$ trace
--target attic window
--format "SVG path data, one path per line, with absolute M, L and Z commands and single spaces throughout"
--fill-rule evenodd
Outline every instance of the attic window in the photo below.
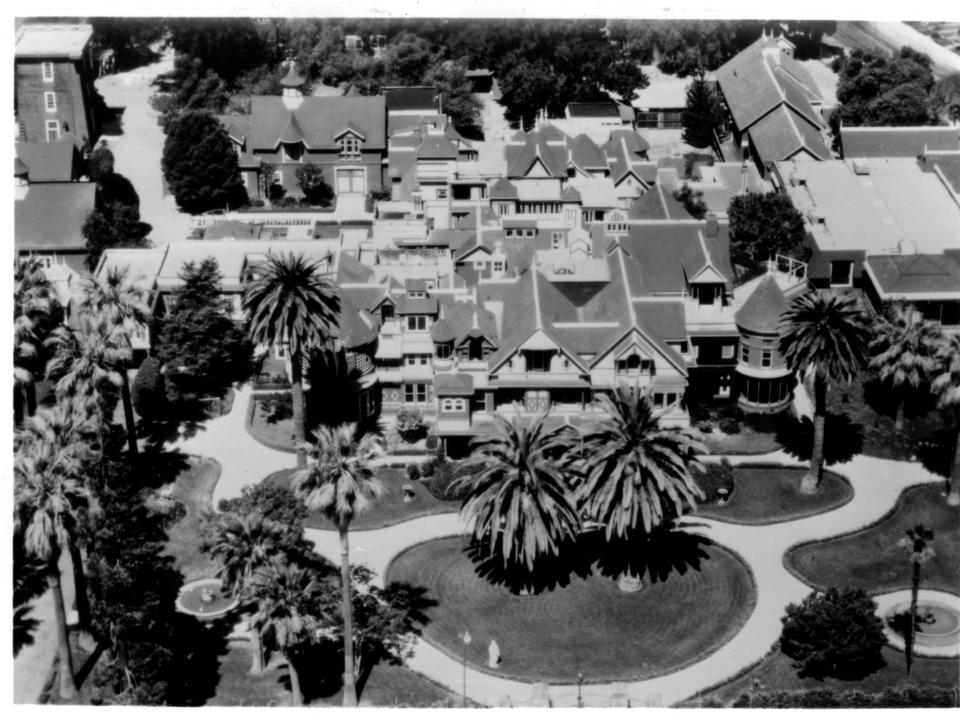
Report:
M 53 62 L 47 61 L 42 62 L 42 77 L 44 82 L 54 82 L 54 69 Z
M 353 159 L 355 160 L 360 158 L 360 139 L 352 133 L 348 133 L 340 139 L 340 159 Z

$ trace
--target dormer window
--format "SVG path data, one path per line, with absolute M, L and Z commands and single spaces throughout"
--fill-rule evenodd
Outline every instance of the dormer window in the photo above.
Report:
M 340 140 L 340 159 L 356 160 L 360 159 L 360 148 L 361 142 L 359 137 L 351 133 L 346 133 Z
M 287 162 L 300 162 L 302 158 L 304 150 L 303 143 L 299 142 L 282 144 L 283 160 Z

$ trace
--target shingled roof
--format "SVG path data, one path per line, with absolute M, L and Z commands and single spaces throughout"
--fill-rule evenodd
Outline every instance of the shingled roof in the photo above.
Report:
M 913 254 L 908 255 L 869 256 L 864 265 L 868 273 L 884 296 L 902 297 L 919 296 L 926 294 L 952 294 L 955 298 L 960 296 L 960 260 L 947 254 Z
M 777 334 L 781 316 L 788 308 L 787 301 L 775 278 L 772 274 L 768 274 L 760 282 L 749 297 L 737 311 L 735 315 L 735 322 L 743 329 L 753 333 L 773 335 Z
M 931 153 L 960 151 L 960 131 L 955 127 L 924 126 L 920 127 L 853 127 L 843 126 L 841 130 L 841 142 L 844 158 L 894 157 L 918 157 Z
M 448 342 L 452 340 L 457 346 L 469 338 L 483 338 L 496 347 L 498 337 L 495 317 L 491 312 L 471 302 L 458 302 L 445 308 L 442 317 L 431 326 L 431 338 L 437 342 Z
M 75 160 L 77 156 L 77 151 L 73 142 L 69 139 L 62 138 L 55 142 L 18 142 L 15 147 L 17 156 L 29 170 L 28 178 L 30 182 L 71 182 L 75 176 Z
M 95 207 L 96 183 L 57 183 L 53 184 L 40 184 L 31 186 L 23 199 L 14 201 L 14 227 L 15 247 L 18 251 L 33 250 L 85 251 L 86 245 L 81 228 L 86 217 Z

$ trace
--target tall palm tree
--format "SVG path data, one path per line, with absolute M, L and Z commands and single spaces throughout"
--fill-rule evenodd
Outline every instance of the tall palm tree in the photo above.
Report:
M 89 278 L 84 281 L 82 300 L 79 307 L 80 313 L 87 313 L 102 320 L 107 327 L 117 328 L 113 339 L 118 345 L 130 350 L 130 358 L 117 357 L 120 363 L 117 368 L 121 382 L 121 397 L 123 406 L 130 454 L 136 457 L 138 449 L 128 373 L 132 352 L 131 331 L 137 327 L 146 328 L 152 316 L 147 300 L 147 292 L 137 287 L 129 277 L 129 268 L 113 268 L 108 270 L 101 283 Z
M 500 557 L 504 567 L 521 563 L 531 572 L 541 557 L 558 555 L 562 542 L 575 538 L 581 527 L 574 490 L 567 478 L 561 456 L 569 446 L 568 433 L 561 430 L 549 431 L 544 427 L 549 414 L 543 413 L 528 425 L 518 416 L 512 422 L 495 414 L 493 428 L 486 434 L 474 440 L 471 447 L 472 453 L 466 463 L 480 467 L 477 472 L 458 479 L 451 490 L 467 492 L 460 514 L 473 522 L 473 540 L 479 544 L 485 543 L 489 553 Z
M 241 516 L 231 513 L 222 513 L 217 519 L 208 551 L 211 556 L 220 562 L 218 576 L 226 588 L 245 605 L 250 602 L 253 582 L 256 574 L 282 553 L 283 527 L 257 513 Z M 260 675 L 263 671 L 263 653 L 261 636 L 247 617 L 252 643 L 251 675 Z
M 930 388 L 938 395 L 940 407 L 952 412 L 956 433 L 954 437 L 952 460 L 948 478 L 949 485 L 947 503 L 953 506 L 960 505 L 960 334 L 951 334 L 944 337 L 940 351 L 938 354 L 939 366 Z
M 370 433 L 357 437 L 357 427 L 354 422 L 331 428 L 324 425 L 315 431 L 317 463 L 298 472 L 294 479 L 294 487 L 297 494 L 303 498 L 308 508 L 321 511 L 337 525 L 339 535 L 344 648 L 344 683 L 343 702 L 345 706 L 354 706 L 357 702 L 354 669 L 353 646 L 353 610 L 349 556 L 349 527 L 354 517 L 367 511 L 377 499 L 385 493 L 384 485 L 376 476 L 370 464 L 372 460 L 383 453 L 380 437 Z
M 46 564 L 47 582 L 53 596 L 58 646 L 60 697 L 71 700 L 77 694 L 62 591 L 59 564 L 61 549 L 69 544 L 77 525 L 76 512 L 86 501 L 84 489 L 76 480 L 80 467 L 77 450 L 73 445 L 62 446 L 45 442 L 35 442 L 21 448 L 14 459 L 15 499 L 15 530 L 23 533 L 25 550 Z
M 329 276 L 323 273 L 319 261 L 305 259 L 301 254 L 269 255 L 257 269 L 259 275 L 244 288 L 243 303 L 246 328 L 253 342 L 269 347 L 287 342 L 291 367 L 291 391 L 293 403 L 294 439 L 297 446 L 297 467 L 302 469 L 306 465 L 304 405 L 302 381 L 305 352 L 328 345 L 332 329 L 339 324 L 340 302 L 337 288 Z
M 14 285 L 14 359 L 15 422 L 20 423 L 23 413 L 23 395 L 26 394 L 27 415 L 35 411 L 35 394 L 33 385 L 37 372 L 42 370 L 42 365 L 38 367 L 41 359 L 41 349 L 48 327 L 54 324 L 62 311 L 53 286 L 46 277 L 39 259 L 27 258 L 15 264 Z
M 873 327 L 873 335 L 868 347 L 873 354 L 869 363 L 870 367 L 878 370 L 881 381 L 887 384 L 897 397 L 895 427 L 898 431 L 903 429 L 905 404 L 908 393 L 917 390 L 928 381 L 937 364 L 936 355 L 941 345 L 942 332 L 939 323 L 925 319 L 922 314 L 911 305 L 899 304 L 893 306 L 887 316 Z
M 641 524 L 647 533 L 660 526 L 671 516 L 678 516 L 704 496 L 691 473 L 691 468 L 703 469 L 696 456 L 707 451 L 690 430 L 661 428 L 648 396 L 635 388 L 617 388 L 609 395 L 601 396 L 600 407 L 608 415 L 584 436 L 583 479 L 577 493 L 586 515 L 604 526 L 607 539 L 626 536 Z
M 935 553 L 931 545 L 934 538 L 934 532 L 921 524 L 916 524 L 913 528 L 907 529 L 905 537 L 898 542 L 898 546 L 905 550 L 913 568 L 911 592 L 911 601 L 910 616 L 906 641 L 906 659 L 907 673 L 909 676 L 911 668 L 915 637 L 915 627 L 917 619 L 917 611 L 922 565 L 934 557 Z
M 780 350 L 790 368 L 800 376 L 806 371 L 812 372 L 814 387 L 814 435 L 810 466 L 801 483 L 800 491 L 807 494 L 815 493 L 822 477 L 824 456 L 823 451 L 826 414 L 826 394 L 830 380 L 849 381 L 864 362 L 868 333 L 853 296 L 828 296 L 815 292 L 797 297 L 782 315 L 780 327 Z
M 320 587 L 315 573 L 294 564 L 285 564 L 276 560 L 256 572 L 250 591 L 257 605 L 252 620 L 255 632 L 271 638 L 287 663 L 291 681 L 292 705 L 299 706 L 303 704 L 299 675 L 292 658 L 296 650 L 315 639 L 320 623 L 315 615 Z

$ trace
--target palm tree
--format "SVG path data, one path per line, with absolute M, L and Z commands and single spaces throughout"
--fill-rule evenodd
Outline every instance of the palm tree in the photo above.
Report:
M 348 423 L 333 428 L 324 426 L 315 431 L 317 463 L 298 472 L 294 479 L 294 489 L 310 509 L 321 511 L 337 525 L 339 535 L 344 648 L 344 683 L 343 702 L 345 706 L 355 706 L 357 702 L 355 682 L 353 648 L 353 611 L 349 557 L 349 527 L 354 517 L 367 511 L 377 499 L 385 493 L 385 488 L 370 466 L 372 460 L 383 453 L 380 437 L 370 433 L 358 437 L 356 423 Z
M 455 492 L 467 491 L 460 514 L 473 522 L 472 537 L 477 544 L 486 543 L 488 552 L 501 558 L 504 567 L 521 563 L 531 572 L 541 557 L 558 555 L 563 542 L 575 538 L 581 527 L 574 491 L 567 479 L 561 456 L 569 446 L 568 433 L 563 430 L 547 431 L 544 424 L 549 414 L 544 413 L 526 425 L 518 415 L 512 422 L 499 415 L 494 415 L 494 426 L 487 434 L 474 440 L 467 464 L 479 467 L 478 472 L 458 478 L 451 489 Z
M 23 414 L 23 393 L 27 396 L 27 415 L 35 411 L 35 393 L 33 385 L 38 368 L 36 366 L 40 359 L 40 350 L 47 327 L 55 322 L 61 310 L 54 288 L 44 274 L 40 261 L 35 258 L 28 258 L 17 263 L 15 267 L 14 287 L 14 391 L 15 422 L 19 424 Z
M 269 564 L 271 560 L 282 554 L 283 527 L 257 513 L 241 516 L 231 513 L 223 513 L 217 518 L 208 552 L 221 563 L 217 574 L 225 588 L 244 603 L 250 600 L 250 594 L 255 574 Z M 260 675 L 263 671 L 263 653 L 261 636 L 248 617 L 252 646 L 251 675 Z
M 291 367 L 291 389 L 293 404 L 294 438 L 297 449 L 297 467 L 302 469 L 306 465 L 304 405 L 302 381 L 304 353 L 328 344 L 332 329 L 339 324 L 340 304 L 337 287 L 321 269 L 320 262 L 305 259 L 303 255 L 290 254 L 277 256 L 271 253 L 257 269 L 259 276 L 245 286 L 243 301 L 246 328 L 253 342 L 267 346 L 284 343 L 288 344 Z
M 132 358 L 131 328 L 146 327 L 152 316 L 147 300 L 147 293 L 128 279 L 129 268 L 113 268 L 108 270 L 102 282 L 86 279 L 83 286 L 83 298 L 79 307 L 79 312 L 90 314 L 103 320 L 107 327 L 116 328 L 115 343 L 130 350 L 130 357 L 125 359 L 118 356 L 119 364 L 117 368 L 121 382 L 121 395 L 131 457 L 138 454 L 134 417 L 128 375 L 129 363 Z
M 320 623 L 315 615 L 320 587 L 315 573 L 294 564 L 284 564 L 276 560 L 255 573 L 250 592 L 257 606 L 251 622 L 257 634 L 271 637 L 287 664 L 290 676 L 293 706 L 303 705 L 303 700 L 298 673 L 293 660 L 293 654 L 299 648 L 315 639 Z
M 69 545 L 77 524 L 76 512 L 86 503 L 86 493 L 76 479 L 80 469 L 77 448 L 72 445 L 58 445 L 43 441 L 29 444 L 18 451 L 14 463 L 15 493 L 15 530 L 23 533 L 25 550 L 46 564 L 47 583 L 53 596 L 58 645 L 60 697 L 71 700 L 77 694 L 60 577 L 59 561 L 61 549 Z
M 583 479 L 577 493 L 587 516 L 603 525 L 608 541 L 615 536 L 623 538 L 642 523 L 645 532 L 649 533 L 671 517 L 681 515 L 687 507 L 694 507 L 703 494 L 690 472 L 692 467 L 703 469 L 696 456 L 707 451 L 690 430 L 661 428 L 648 396 L 635 388 L 617 388 L 608 396 L 601 396 L 600 407 L 608 415 L 584 436 Z
M 849 381 L 864 362 L 868 333 L 853 296 L 827 296 L 814 292 L 796 298 L 782 315 L 780 327 L 780 350 L 790 368 L 800 376 L 809 369 L 813 374 L 814 392 L 814 437 L 809 470 L 801 482 L 800 492 L 807 494 L 815 493 L 822 477 L 823 463 L 824 430 L 826 417 L 826 395 L 829 381 Z
M 952 412 L 956 431 L 953 443 L 952 463 L 948 475 L 948 504 L 953 506 L 960 505 L 960 334 L 945 335 L 938 357 L 940 362 L 938 370 L 931 385 L 932 391 L 938 395 L 940 407 Z
M 907 395 L 921 387 L 929 378 L 936 366 L 936 354 L 940 347 L 941 331 L 939 323 L 925 319 L 912 305 L 898 304 L 893 306 L 887 316 L 874 326 L 869 348 L 874 354 L 869 363 L 870 367 L 878 370 L 881 381 L 886 383 L 897 396 L 897 406 L 895 430 L 903 430 L 904 412 Z
M 914 645 L 917 616 L 918 597 L 921 577 L 921 566 L 934 557 L 935 553 L 930 545 L 934 538 L 934 532 L 921 524 L 916 524 L 913 528 L 906 530 L 906 536 L 898 542 L 898 546 L 905 550 L 913 567 L 910 616 L 906 641 L 906 656 L 907 674 L 910 675 Z

